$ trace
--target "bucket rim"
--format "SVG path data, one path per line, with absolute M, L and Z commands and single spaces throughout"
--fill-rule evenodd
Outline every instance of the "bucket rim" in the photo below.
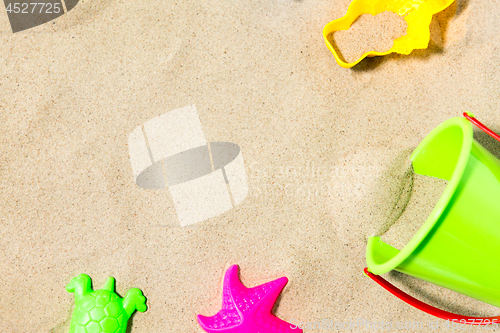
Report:
M 411 160 L 431 141 L 439 134 L 448 128 L 456 126 L 462 129 L 462 144 L 457 163 L 449 182 L 431 213 L 410 241 L 393 257 L 385 262 L 380 264 L 376 262 L 374 256 L 375 244 L 380 243 L 390 246 L 382 241 L 379 237 L 369 236 L 366 252 L 366 259 L 368 268 L 373 274 L 378 275 L 386 273 L 396 268 L 412 254 L 422 242 L 433 228 L 448 205 L 458 186 L 468 162 L 472 146 L 473 138 L 473 131 L 471 123 L 466 119 L 461 117 L 457 117 L 446 120 L 435 128 L 424 138 L 411 155 Z

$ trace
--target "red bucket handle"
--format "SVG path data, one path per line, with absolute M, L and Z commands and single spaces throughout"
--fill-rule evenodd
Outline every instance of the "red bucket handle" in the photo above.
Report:
M 380 276 L 375 275 L 365 268 L 364 273 L 373 280 L 385 289 L 406 303 L 424 312 L 442 319 L 462 324 L 477 325 L 487 325 L 500 323 L 500 316 L 492 317 L 472 317 L 460 315 L 445 311 L 424 303 L 404 292 Z M 500 142 L 500 136 L 476 119 L 474 115 L 465 111 L 462 115 L 482 130 Z
M 500 316 L 494 317 L 472 317 L 460 315 L 445 311 L 424 303 L 404 292 L 380 276 L 375 275 L 365 268 L 364 273 L 373 280 L 385 289 L 403 301 L 420 310 L 436 317 L 456 323 L 472 325 L 487 325 L 500 323 Z
M 477 120 L 473 114 L 468 112 L 464 112 L 463 115 L 466 118 L 482 130 L 497 140 L 500 141 L 500 136 L 491 130 L 486 126 L 483 124 L 478 120 Z

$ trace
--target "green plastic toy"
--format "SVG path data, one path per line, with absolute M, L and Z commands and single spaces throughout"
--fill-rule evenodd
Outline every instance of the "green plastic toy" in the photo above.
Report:
M 125 333 L 127 328 L 127 322 L 130 317 L 136 310 L 142 312 L 147 311 L 146 299 L 143 295 L 141 290 L 134 288 L 130 289 L 124 298 L 119 297 L 115 292 L 115 279 L 111 276 L 103 289 L 94 291 L 92 288 L 91 278 L 85 274 L 81 274 L 71 280 L 72 281 L 65 287 L 68 292 L 75 293 L 75 306 L 72 317 L 69 333 Z

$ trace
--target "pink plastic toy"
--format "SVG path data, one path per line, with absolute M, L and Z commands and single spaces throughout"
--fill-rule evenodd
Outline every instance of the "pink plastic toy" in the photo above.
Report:
M 272 314 L 273 307 L 279 295 L 289 280 L 285 277 L 251 288 L 247 288 L 240 282 L 238 274 L 238 266 L 234 265 L 229 268 L 224 279 L 222 309 L 215 315 L 209 318 L 198 314 L 198 321 L 201 327 L 208 333 L 219 333 L 223 332 L 230 333 L 300 333 L 304 331 L 280 319 Z

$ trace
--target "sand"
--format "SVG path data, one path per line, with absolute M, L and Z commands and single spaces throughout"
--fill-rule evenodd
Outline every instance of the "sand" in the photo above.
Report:
M 444 191 L 448 183 L 448 181 L 442 179 L 415 174 L 411 160 L 411 149 L 401 152 L 384 173 L 378 180 L 378 184 L 375 191 L 376 196 L 372 201 L 377 215 L 379 219 L 377 229 L 373 236 L 380 236 L 383 241 L 400 250 L 410 241 L 430 215 Z
M 405 175 L 402 188 L 396 193 L 401 193 L 397 198 L 396 202 L 392 204 L 391 214 L 388 217 L 387 221 L 376 235 L 381 237 L 383 241 L 400 250 L 408 243 L 430 215 L 439 200 L 447 185 L 448 181 L 432 177 L 415 174 L 411 167 Z
M 436 15 L 436 27 L 443 42 L 405 56 L 397 55 L 367 59 L 349 71 L 338 66 L 323 41 L 323 25 L 345 14 L 350 1 L 288 0 L 277 1 L 207 0 L 172 1 L 84 1 L 58 20 L 15 35 L 10 32 L 6 14 L 0 10 L 0 212 L 0 333 L 67 333 L 74 301 L 64 288 L 77 273 L 89 273 L 96 287 L 101 289 L 109 275 L 116 278 L 118 292 L 123 295 L 132 287 L 142 288 L 148 299 L 149 311 L 133 316 L 130 333 L 201 332 L 195 314 L 213 315 L 220 308 L 222 276 L 229 265 L 240 264 L 242 281 L 250 287 L 286 275 L 290 280 L 276 308 L 276 315 L 287 321 L 316 322 L 327 319 L 337 322 L 416 322 L 445 324 L 397 300 L 364 275 L 366 240 L 378 230 L 388 216 L 381 199 L 387 189 L 380 184 L 418 143 L 441 122 L 469 110 L 498 132 L 500 41 L 497 3 L 473 0 L 456 2 L 442 15 Z M 134 183 L 127 144 L 132 129 L 170 110 L 195 103 L 207 141 L 234 142 L 241 147 L 250 187 L 248 197 L 234 209 L 191 227 L 181 229 L 169 191 L 144 190 Z M 498 309 L 400 274 L 385 274 L 389 280 L 426 302 L 463 314 L 498 315 Z M 396 332 L 455 332 L 442 326 L 429 329 L 392 329 Z M 497 155 L 498 144 L 482 138 Z M 484 332 L 483 328 L 466 328 L 470 331 Z M 361 326 L 355 331 L 372 331 Z
M 392 47 L 394 40 L 406 34 L 407 23 L 404 18 L 393 12 L 385 11 L 377 15 L 363 14 L 357 18 L 348 30 L 341 30 L 333 32 L 330 36 L 333 45 L 340 56 L 348 63 L 355 61 L 365 53 L 369 51 L 384 52 L 388 50 Z

